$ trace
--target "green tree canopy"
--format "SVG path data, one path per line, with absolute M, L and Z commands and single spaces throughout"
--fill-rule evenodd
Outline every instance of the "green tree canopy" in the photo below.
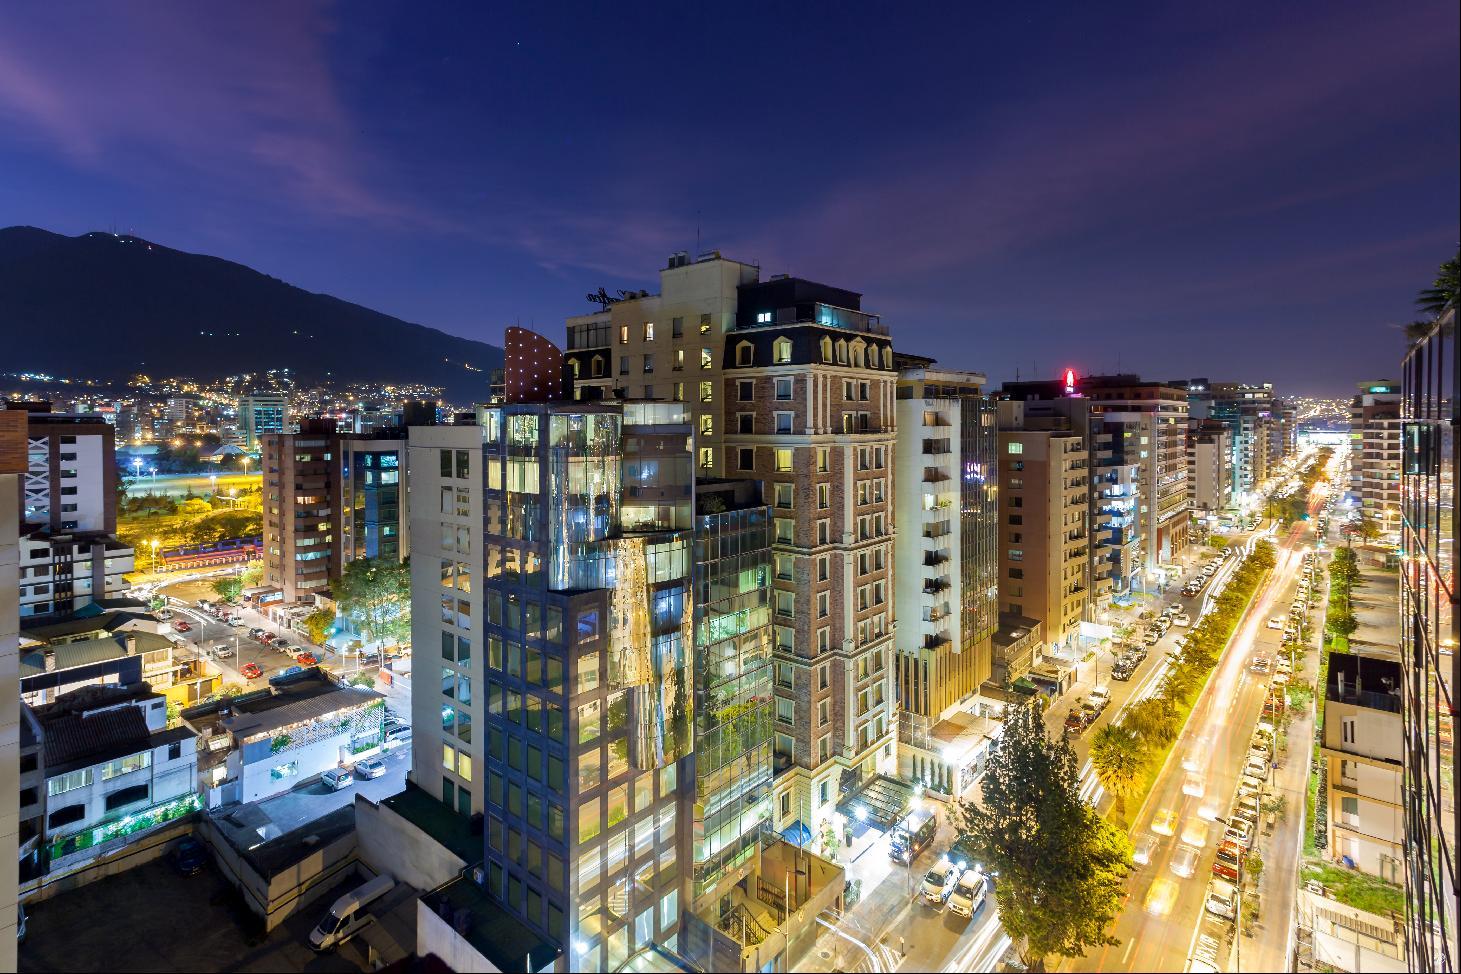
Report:
M 241 573 L 240 578 L 245 588 L 251 588 L 261 584 L 263 576 L 263 566 L 261 562 L 256 561 L 249 564 Z
M 349 562 L 340 576 L 332 583 L 331 588 L 340 610 L 367 641 L 398 642 L 408 639 L 410 632 L 410 573 L 408 564 L 387 558 L 364 558 Z
M 1124 878 L 1131 868 L 1131 845 L 1126 835 L 1104 821 L 1079 797 L 1077 763 L 1073 749 L 1065 739 L 1051 740 L 1038 708 L 1029 704 L 1007 712 L 1000 740 L 994 745 L 984 780 L 982 805 L 965 804 L 961 811 L 970 828 L 969 835 L 985 867 L 1001 874 L 996 893 L 1002 923 L 1030 967 L 1040 969 L 1048 955 L 1081 957 L 1088 948 L 1118 943 L 1106 930 L 1121 909 Z
M 226 576 L 214 580 L 211 586 L 214 592 L 224 601 L 231 604 L 237 601 L 244 587 L 241 577 Z

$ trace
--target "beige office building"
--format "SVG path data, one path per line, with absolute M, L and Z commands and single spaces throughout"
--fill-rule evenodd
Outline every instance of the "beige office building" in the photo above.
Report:
M 724 462 L 724 404 L 720 401 L 726 335 L 735 328 L 739 286 L 758 281 L 759 268 L 709 252 L 692 261 L 684 252 L 673 255 L 660 273 L 660 293 L 622 292 L 622 299 L 610 300 L 600 312 L 568 318 L 565 363 L 572 375 L 577 399 L 595 395 L 602 398 L 655 399 L 688 403 L 695 432 L 697 473 L 701 476 L 720 476 L 728 469 Z

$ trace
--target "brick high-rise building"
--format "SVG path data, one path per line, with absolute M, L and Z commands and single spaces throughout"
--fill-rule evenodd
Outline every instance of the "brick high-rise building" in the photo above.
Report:
M 725 460 L 731 474 L 764 480 L 773 511 L 773 605 L 776 670 L 776 827 L 781 830 L 800 822 L 815 833 L 839 820 L 845 799 L 876 776 L 896 773 L 893 631 L 893 479 L 896 373 L 888 331 L 877 316 L 862 311 L 859 294 L 792 277 L 740 286 L 735 331 L 725 337 L 722 386 L 715 391 L 724 404 Z
M 0 691 L 7 703 L 0 713 L 0 970 L 18 970 L 17 940 L 20 828 L 20 728 L 19 651 L 18 647 L 19 607 L 17 577 L 19 566 L 19 520 L 21 481 L 28 469 L 27 426 L 24 413 L 0 409 Z
M 335 421 L 325 419 L 303 419 L 299 433 L 272 433 L 262 436 L 264 563 L 263 584 L 280 589 L 286 602 L 306 601 L 327 590 L 331 579 L 338 573 L 338 506 L 336 501 L 339 479 L 333 448 Z

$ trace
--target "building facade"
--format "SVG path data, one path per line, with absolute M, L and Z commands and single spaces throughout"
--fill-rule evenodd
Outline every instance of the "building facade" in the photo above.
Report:
M 1454 504 L 1457 490 L 1455 457 L 1461 366 L 1455 347 L 1455 309 L 1451 309 L 1408 351 L 1403 364 L 1402 420 L 1401 651 L 1403 674 L 1405 877 L 1408 926 L 1408 966 L 1413 970 L 1455 970 L 1461 956 L 1458 946 L 1457 838 L 1461 833 L 1461 808 L 1456 795 L 1455 691 L 1461 684 L 1461 658 L 1455 650 L 1461 639 L 1461 614 L 1457 602 L 1457 535 Z
M 415 693 L 414 781 L 449 807 L 484 813 L 486 890 L 510 915 L 564 950 L 571 970 L 616 970 L 647 944 L 677 950 L 682 909 L 689 909 L 692 871 L 694 670 L 693 659 L 690 426 L 684 406 L 670 403 L 504 405 L 479 409 L 477 426 L 411 430 L 413 491 L 441 499 L 429 512 L 417 510 L 413 574 L 413 641 L 418 653 L 442 646 L 440 693 Z M 428 520 L 435 520 L 439 548 L 420 542 Z
M 896 381 L 892 345 L 879 318 L 861 310 L 859 294 L 798 279 L 782 277 L 740 287 L 736 331 L 725 339 L 723 385 L 715 392 L 724 402 L 726 459 L 734 475 L 764 480 L 773 510 L 773 605 L 776 672 L 775 735 L 778 768 L 776 798 L 778 831 L 799 822 L 814 832 L 833 822 L 842 796 L 876 776 L 897 773 L 893 639 L 893 477 Z
M 283 393 L 256 393 L 239 397 L 237 408 L 237 424 L 239 441 L 246 451 L 255 452 L 260 449 L 261 441 L 265 435 L 287 433 L 290 428 L 290 417 L 288 399 Z
M 1071 428 L 1064 418 L 1025 418 L 1024 403 L 1008 401 L 999 404 L 999 605 L 1001 613 L 1035 620 L 1049 645 L 1068 651 L 1075 649 L 1081 621 L 1091 619 L 1093 565 L 1089 529 L 1092 481 L 1086 438 Z
M 692 260 L 684 253 L 673 254 L 660 273 L 660 293 L 622 292 L 616 301 L 601 293 L 602 311 L 568 319 L 565 363 L 577 398 L 610 398 L 657 399 L 685 403 L 696 434 L 696 470 L 701 477 L 727 475 L 723 452 L 726 414 L 720 398 L 726 337 L 736 326 L 740 286 L 758 282 L 759 268 L 723 257 L 712 251 Z
M 1396 660 L 1335 652 L 1330 653 L 1324 701 L 1322 755 L 1325 767 L 1328 849 L 1330 861 L 1341 862 L 1395 884 L 1403 882 L 1405 842 L 1402 798 L 1402 769 L 1401 666 Z
M 1400 383 L 1393 380 L 1373 380 L 1360 383 L 1358 392 L 1351 402 L 1350 414 L 1351 430 L 1351 492 L 1363 513 L 1369 516 L 1384 538 L 1398 538 L 1401 518 L 1401 468 L 1402 392 Z
M 1187 487 L 1190 508 L 1193 514 L 1209 518 L 1227 509 L 1232 504 L 1234 479 L 1232 471 L 1233 439 L 1229 426 L 1220 422 L 1209 420 L 1189 420 L 1187 444 L 1187 458 L 1188 468 Z
M 335 425 L 333 420 L 303 420 L 299 433 L 265 433 L 262 438 L 264 570 L 263 583 L 282 591 L 285 603 L 308 601 L 325 592 L 339 570 L 338 546 L 337 461 L 335 454 Z
M 334 492 L 337 499 L 338 523 L 335 536 L 339 539 L 339 567 L 359 558 L 380 558 L 402 561 L 409 555 L 409 538 L 407 441 L 405 430 L 397 427 L 382 427 L 369 434 L 339 433 L 335 439 L 334 450 L 339 472 Z
M 895 639 L 895 667 L 901 713 L 900 746 L 915 746 L 938 721 L 972 700 L 992 673 L 991 640 L 997 625 L 996 589 L 996 438 L 994 401 L 983 393 L 983 374 L 934 369 L 930 360 L 902 360 L 895 397 L 899 447 L 895 454 L 893 492 L 895 516 L 894 562 L 904 569 L 895 575 L 895 606 L 900 622 Z

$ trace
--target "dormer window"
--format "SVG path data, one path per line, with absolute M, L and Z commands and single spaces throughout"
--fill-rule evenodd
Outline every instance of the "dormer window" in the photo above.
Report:
M 776 364 L 789 364 L 792 360 L 792 344 L 788 338 L 780 338 L 774 343 L 773 350 L 773 362 Z

